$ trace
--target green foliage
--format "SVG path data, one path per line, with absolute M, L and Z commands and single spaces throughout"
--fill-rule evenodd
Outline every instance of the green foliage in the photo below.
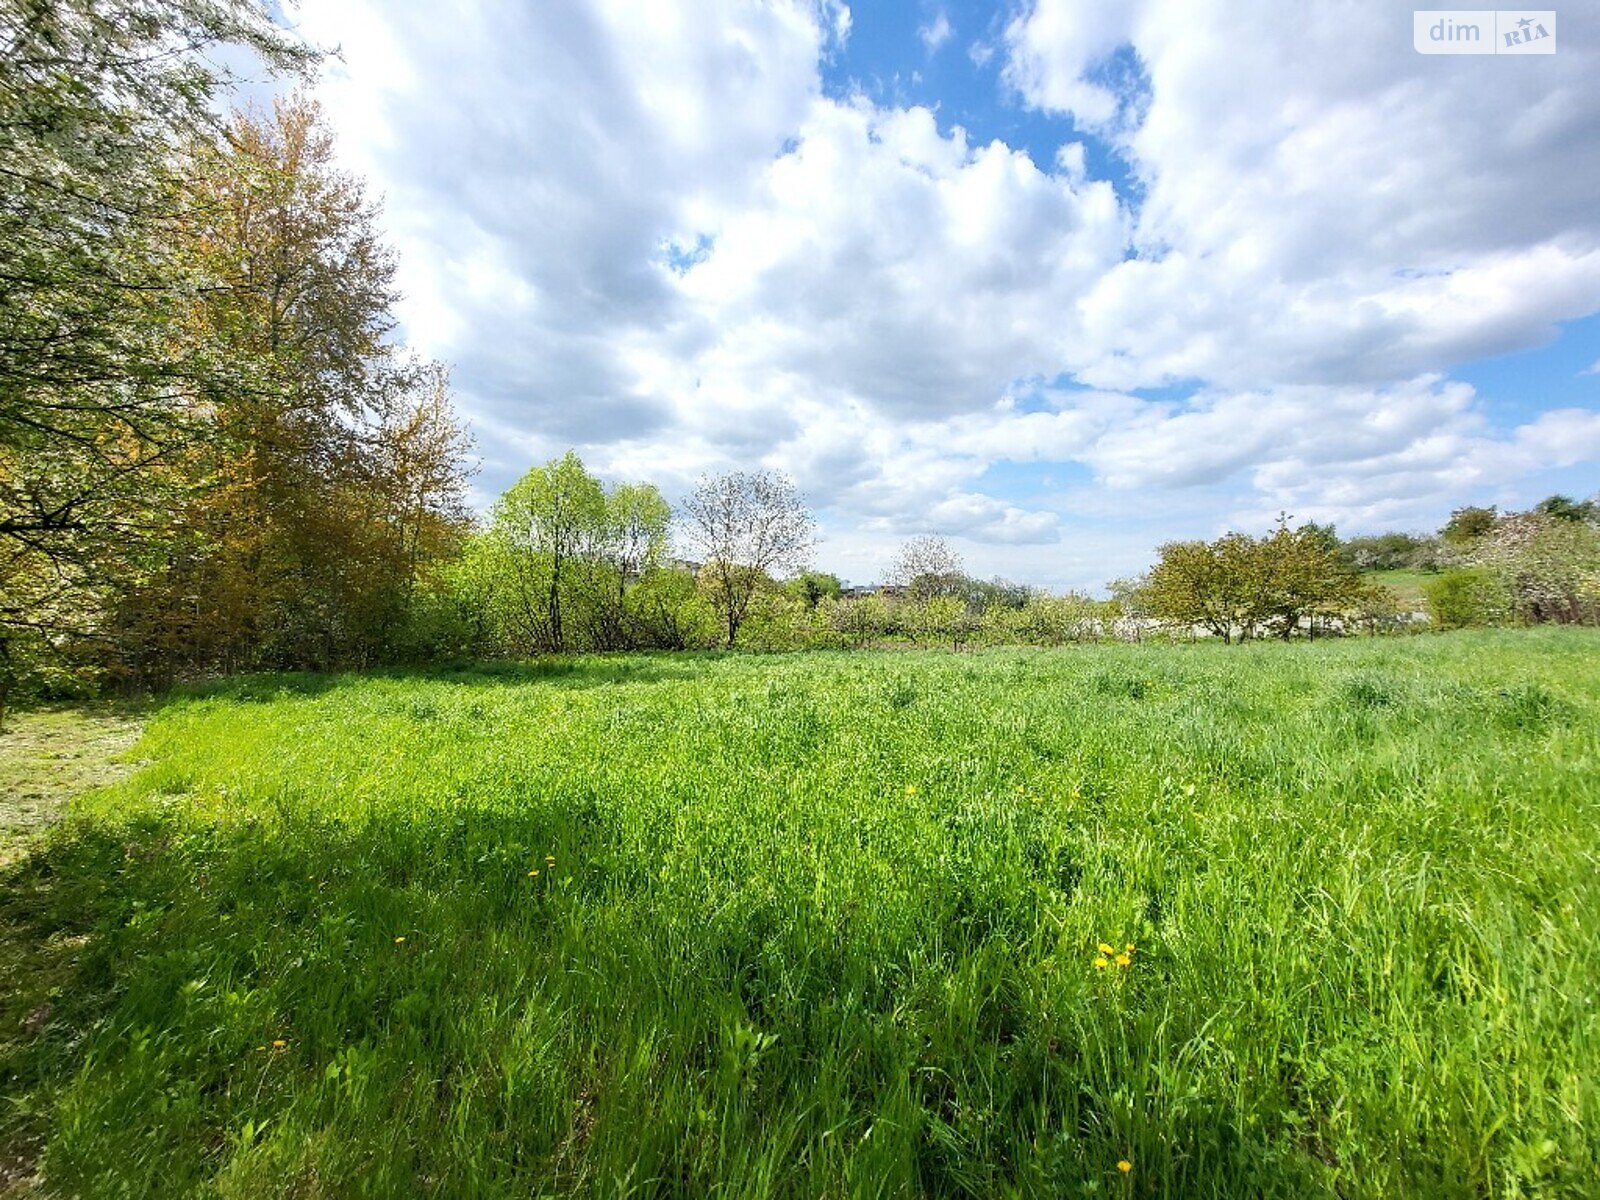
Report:
M 964 599 L 958 596 L 931 594 L 925 599 L 910 601 L 902 605 L 897 615 L 901 627 L 914 641 L 935 643 L 948 641 L 953 647 L 958 647 L 969 640 L 978 627 L 977 618 L 969 609 Z
M 838 601 L 842 594 L 842 582 L 836 575 L 815 571 L 803 571 L 784 585 L 785 592 L 809 609 L 816 609 L 826 600 Z
M 670 650 L 707 649 L 718 643 L 718 614 L 702 594 L 693 576 L 684 571 L 659 567 L 648 570 L 627 593 L 625 603 L 629 624 L 640 646 Z
M 1477 539 L 1490 531 L 1500 516 L 1496 507 L 1464 506 L 1453 511 L 1445 526 L 1440 530 L 1440 536 L 1447 544 L 1457 548 L 1468 546 Z
M 130 779 L 78 804 L 74 819 L 3 878 L 0 1144 L 41 1147 L 45 1191 L 62 1196 L 781 1196 L 1588 1197 L 1600 1172 L 1600 1110 L 1592 998 L 1600 984 L 1600 826 L 1594 821 L 1600 658 L 1593 631 L 1564 629 L 1225 649 L 1209 645 L 974 653 L 607 657 L 417 675 L 258 676 L 176 696 L 150 722 Z
M 865 596 L 845 598 L 822 608 L 827 628 L 844 645 L 863 647 L 885 638 L 890 634 L 892 626 L 889 608 L 881 595 L 870 594 Z
M 190 298 L 209 281 L 178 253 L 171 237 L 184 206 L 178 147 L 216 127 L 213 106 L 230 81 L 220 63 L 242 47 L 259 61 L 292 72 L 309 58 L 256 4 L 241 0 L 145 0 L 135 5 L 99 0 L 0 0 L 0 314 L 0 654 L 0 681 L 76 669 L 86 649 L 103 653 L 103 624 L 117 585 L 146 569 L 170 532 L 172 502 L 181 491 L 168 474 L 201 434 L 195 412 L 216 389 L 250 380 L 216 339 L 187 322 Z
M 1360 590 L 1359 578 L 1339 557 L 1332 529 L 1310 524 L 1291 530 L 1285 521 L 1267 538 L 1232 532 L 1214 542 L 1174 542 L 1160 547 L 1160 559 L 1139 589 L 1139 603 L 1157 619 L 1182 627 L 1199 627 L 1227 641 L 1248 640 L 1262 633 L 1288 638 L 1303 629 L 1314 636 L 1318 616 L 1345 618 L 1356 605 Z
M 1403 632 L 1414 628 L 1410 617 L 1412 610 L 1400 593 L 1383 583 L 1363 580 L 1353 591 L 1345 614 L 1351 629 L 1370 634 L 1387 634 Z
M 392 340 L 393 264 L 360 181 L 334 168 L 331 142 L 313 103 L 284 99 L 271 114 L 219 118 L 232 77 L 217 64 L 239 57 L 292 72 L 313 57 L 248 0 L 144 0 L 131 6 L 90 0 L 0 0 L 0 173 L 9 183 L 0 218 L 0 618 L 0 689 L 65 673 L 147 685 L 221 670 L 370 663 L 404 655 L 427 643 L 410 608 L 438 562 L 454 553 L 462 522 L 465 438 L 449 407 L 445 376 L 413 361 Z
M 1579 501 L 1565 495 L 1557 494 L 1546 498 L 1537 505 L 1533 511 L 1554 520 L 1569 522 L 1592 523 L 1600 520 L 1600 505 L 1595 498 Z
M 778 585 L 769 578 L 761 577 L 756 582 L 740 626 L 737 645 L 743 648 L 763 652 L 777 652 L 804 649 L 815 645 L 824 626 L 818 610 L 810 607 L 787 588 Z M 718 578 L 707 571 L 700 578 L 700 594 L 709 606 L 720 612 L 721 604 Z
M 501 652 L 516 655 L 573 650 L 611 650 L 643 646 L 678 647 L 685 634 L 675 615 L 679 604 L 658 593 L 632 604 L 628 593 L 663 564 L 671 512 L 658 490 L 650 484 L 619 484 L 607 491 L 573 451 L 531 470 L 497 502 L 489 528 L 468 551 L 471 567 L 457 582 L 457 596 L 472 597 L 486 606 L 490 640 Z
M 1117 626 L 1122 610 L 1116 602 L 1103 602 L 1075 594 L 1056 596 L 1033 594 L 1021 606 L 993 605 L 983 612 L 981 637 L 987 644 L 1056 646 L 1074 642 L 1107 640 L 1117 636 Z
M 1600 623 L 1600 526 L 1579 519 L 1538 511 L 1504 517 L 1473 545 L 1472 561 L 1492 575 L 1508 602 L 1512 617 L 1526 623 Z
M 239 115 L 221 140 L 199 139 L 186 149 L 187 204 L 173 240 L 180 254 L 211 282 L 194 296 L 189 321 L 212 335 L 250 375 L 250 385 L 216 390 L 205 409 L 204 435 L 172 478 L 177 495 L 172 532 L 152 545 L 146 570 L 120 584 L 113 628 L 124 668 L 145 681 L 251 668 L 364 664 L 391 659 L 406 649 L 411 602 L 437 562 L 453 554 L 465 520 L 463 461 L 468 443 L 451 410 L 447 375 L 412 361 L 392 342 L 395 263 L 376 231 L 377 213 L 360 180 L 336 169 L 332 139 L 315 104 L 294 97 L 277 103 L 271 115 Z
M 1361 571 L 1433 570 L 1439 567 L 1441 558 L 1439 539 L 1400 532 L 1390 532 L 1378 535 L 1349 538 L 1339 544 L 1338 553 L 1342 561 Z
M 602 558 L 610 513 L 602 484 L 588 472 L 575 452 L 569 450 L 563 457 L 529 470 L 496 504 L 487 536 L 496 546 L 491 558 L 501 573 L 500 585 L 509 597 L 504 609 L 508 644 L 524 654 L 546 649 L 558 652 L 568 649 L 570 633 L 564 614 L 581 595 L 591 600 L 604 582 L 597 577 L 607 565 Z
M 1446 571 L 1422 585 L 1431 620 L 1437 628 L 1446 630 L 1488 626 L 1502 623 L 1506 614 L 1506 601 L 1504 592 L 1490 572 L 1480 568 L 1457 568 Z

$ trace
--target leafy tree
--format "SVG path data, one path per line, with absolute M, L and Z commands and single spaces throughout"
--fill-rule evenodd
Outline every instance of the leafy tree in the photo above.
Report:
M 526 645 L 560 652 L 568 648 L 563 603 L 600 557 L 612 528 L 610 513 L 601 483 L 589 473 L 575 452 L 569 450 L 564 456 L 534 468 L 502 496 L 494 510 L 490 534 L 497 546 L 499 571 L 506 577 L 511 612 Z
M 64 636 L 97 636 L 111 586 L 138 571 L 149 542 L 168 533 L 177 480 L 168 470 L 194 444 L 205 391 L 239 375 L 230 357 L 186 322 L 189 297 L 205 282 L 175 253 L 170 235 L 188 184 L 177 146 L 213 134 L 217 101 L 230 84 L 223 47 L 243 47 L 273 68 L 295 71 L 307 64 L 310 54 L 271 22 L 262 6 L 242 0 L 0 0 L 0 291 L 0 616 L 0 642 L 23 630 L 58 648 Z
M 836 575 L 814 571 L 803 571 L 785 585 L 785 590 L 808 610 L 816 610 L 824 600 L 837 600 L 842 596 L 843 588 L 842 582 Z
M 600 591 L 591 598 L 591 640 L 598 649 L 615 649 L 649 643 L 649 638 L 637 627 L 627 602 L 628 590 L 664 562 L 670 533 L 671 509 L 655 485 L 620 483 L 606 494 L 606 535 L 600 552 L 606 561 L 594 577 Z
M 1328 553 L 1337 554 L 1342 544 L 1333 523 L 1322 524 L 1308 520 L 1297 529 L 1300 534 L 1319 549 Z M 1287 526 L 1291 518 L 1286 514 L 1281 514 L 1278 522 L 1280 526 Z
M 334 167 L 332 141 L 314 104 L 289 98 L 271 113 L 238 115 L 222 140 L 196 139 L 187 149 L 188 199 L 170 234 L 188 268 L 210 282 L 191 297 L 185 323 L 228 351 L 237 378 L 208 385 L 195 417 L 206 433 L 166 469 L 177 490 L 171 536 L 149 543 L 140 574 L 123 597 L 117 632 L 142 675 L 160 671 L 315 666 L 376 661 L 400 648 L 418 578 L 430 557 L 450 552 L 464 522 L 464 436 L 451 410 L 446 376 L 404 357 L 392 343 L 395 262 L 376 231 L 377 214 L 360 181 Z
M 996 644 L 1059 645 L 1069 642 L 1091 640 L 1112 636 L 1115 631 L 1115 619 L 1121 609 L 1113 602 L 1097 601 L 1079 594 L 1051 595 L 1036 592 L 1029 594 L 1023 606 L 992 605 L 984 611 L 981 620 L 982 633 L 985 639 Z
M 1169 542 L 1158 549 L 1159 559 L 1138 591 L 1151 616 L 1159 620 L 1201 627 L 1231 644 L 1236 632 L 1247 638 L 1256 620 L 1258 585 L 1254 578 L 1254 557 L 1246 535 L 1232 534 L 1216 542 L 1192 541 Z
M 1314 636 L 1316 617 L 1342 613 L 1355 602 L 1360 582 L 1331 546 L 1326 530 L 1312 525 L 1291 530 L 1285 518 L 1271 535 L 1261 539 L 1233 532 L 1213 542 L 1174 542 L 1159 548 L 1160 559 L 1138 591 L 1141 603 L 1158 619 L 1203 628 L 1228 642 L 1270 632 L 1287 639 L 1303 628 Z
M 1353 605 L 1361 588 L 1359 578 L 1339 557 L 1337 539 L 1332 536 L 1332 528 L 1309 524 L 1290 530 L 1286 519 L 1281 519 L 1277 529 L 1255 547 L 1257 562 L 1254 573 L 1261 586 L 1261 607 L 1278 635 L 1286 640 L 1304 626 L 1314 639 L 1317 617 L 1340 615 Z
M 890 626 L 890 615 L 883 597 L 877 594 L 869 594 L 865 596 L 842 598 L 830 604 L 824 603 L 824 611 L 828 627 L 850 645 L 862 647 L 886 636 Z
M 1356 589 L 1349 602 L 1348 612 L 1352 625 L 1372 635 L 1402 631 L 1411 618 L 1400 595 L 1393 589 L 1380 584 L 1361 583 Z
M 494 641 L 506 651 L 589 649 L 607 650 L 644 645 L 682 648 L 699 640 L 697 617 L 685 609 L 694 587 L 692 576 L 664 568 L 671 510 L 654 485 L 622 483 L 608 490 L 586 468 L 573 450 L 563 456 L 533 469 L 498 500 L 488 530 L 468 548 L 476 567 L 461 583 L 490 607 Z
M 956 649 L 970 639 L 979 627 L 978 617 L 970 611 L 962 597 L 947 595 L 935 595 L 926 599 L 907 602 L 902 620 L 906 629 L 915 640 L 949 640 Z
M 384 504 L 384 522 L 392 531 L 399 561 L 393 574 L 408 601 L 427 570 L 453 558 L 471 518 L 466 504 L 467 462 L 473 443 L 454 412 L 447 371 L 436 365 L 426 372 L 416 387 L 402 393 L 386 405 L 374 436 L 373 483 Z
M 1565 495 L 1557 494 L 1547 498 L 1536 505 L 1534 511 L 1552 519 L 1571 522 L 1594 522 L 1600 519 L 1600 507 L 1594 499 L 1577 501 Z
M 608 550 L 619 575 L 619 588 L 661 564 L 665 557 L 671 525 L 671 509 L 655 485 L 619 483 L 607 494 L 607 510 L 610 529 Z
M 694 577 L 686 571 L 659 567 L 646 571 L 628 592 L 625 601 L 630 627 L 634 632 L 638 645 L 670 650 L 698 649 L 713 646 L 718 639 L 719 615 L 701 595 Z
M 816 644 L 826 627 L 825 621 L 789 589 L 769 580 L 756 588 L 740 630 L 740 643 L 759 651 L 786 651 L 802 649 Z
M 701 577 L 723 621 L 727 646 L 731 649 L 757 589 L 770 580 L 772 573 L 801 568 L 813 542 L 814 523 L 792 481 L 777 472 L 737 472 L 702 479 L 683 505 L 684 535 L 705 559 Z
M 1439 535 L 1449 546 L 1464 547 L 1492 530 L 1499 515 L 1495 506 L 1466 506 L 1454 510 Z

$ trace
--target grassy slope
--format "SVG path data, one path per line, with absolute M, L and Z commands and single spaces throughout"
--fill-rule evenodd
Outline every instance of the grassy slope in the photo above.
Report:
M 1427 611 L 1423 588 L 1429 581 L 1438 577 L 1438 572 L 1418 570 L 1385 570 L 1365 572 L 1362 577 L 1365 582 L 1383 585 L 1397 593 L 1410 611 Z
M 725 659 L 639 658 L 456 676 L 255 680 L 172 704 L 149 724 L 135 777 L 80 804 L 79 818 L 7 879 L 9 916 L 38 936 L 85 938 L 73 975 L 37 1036 L 7 1052 L 0 1134 L 46 1133 L 45 1176 L 63 1194 L 107 1195 L 780 1195 L 1591 1196 L 1600 1174 L 1600 872 L 1600 639 L 1581 631 L 1536 631 L 1373 642 Z M 1094 967 L 1099 942 L 1137 944 L 1129 967 Z

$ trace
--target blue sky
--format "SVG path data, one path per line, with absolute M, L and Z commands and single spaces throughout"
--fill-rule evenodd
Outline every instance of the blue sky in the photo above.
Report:
M 858 581 L 880 576 L 904 538 L 944 535 L 976 573 L 1084 589 L 1144 568 L 1161 540 L 1266 527 L 1280 511 L 1358 532 L 1434 528 L 1459 504 L 1529 505 L 1554 490 L 1587 496 L 1600 480 L 1600 51 L 1579 21 L 1563 24 L 1557 54 L 1535 57 L 1422 57 L 1411 46 L 1411 8 L 1380 0 L 1305 7 L 1258 0 L 1028 0 L 1015 4 L 782 0 L 559 0 L 534 6 L 512 0 L 309 0 L 289 12 L 312 39 L 342 49 L 318 84 L 345 159 L 385 199 L 384 228 L 400 252 L 405 336 L 448 364 L 483 457 L 479 500 L 486 503 L 530 465 L 573 447 L 606 479 L 652 479 L 677 498 L 704 472 L 753 467 L 788 471 L 822 515 L 817 565 Z
M 1028 153 L 1036 163 L 1050 163 L 1063 143 L 1084 142 L 1088 174 L 1111 181 L 1126 201 L 1136 203 L 1139 190 L 1113 145 L 1077 127 L 1070 114 L 1045 112 L 1028 106 L 1001 78 L 1005 60 L 1003 49 L 1010 8 L 1004 5 L 971 3 L 930 4 L 918 2 L 864 4 L 851 9 L 850 36 L 824 58 L 821 74 L 826 92 L 843 100 L 860 91 L 880 104 L 919 105 L 933 109 L 943 130 L 961 126 L 976 143 L 997 140 Z M 1113 58 L 1116 70 L 1138 70 L 1136 57 Z

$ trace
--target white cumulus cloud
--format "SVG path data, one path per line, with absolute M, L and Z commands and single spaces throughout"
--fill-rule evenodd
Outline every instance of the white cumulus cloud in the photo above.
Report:
M 934 107 L 881 103 L 823 88 L 823 67 L 850 49 L 851 11 L 837 0 L 585 0 L 581 2 L 305 0 L 294 15 L 311 38 L 343 49 L 320 85 L 346 157 L 386 197 L 386 227 L 400 250 L 407 338 L 451 363 L 496 491 L 532 462 L 574 445 L 596 469 L 683 489 L 703 470 L 764 465 L 790 470 L 824 515 L 823 563 L 869 578 L 903 535 L 937 531 L 957 541 L 973 569 L 1088 585 L 1138 565 L 1157 541 L 1291 512 L 1359 527 L 1421 524 L 1469 497 L 1536 488 L 1540 472 L 1600 460 L 1597 413 L 1573 407 L 1506 421 L 1452 371 L 1476 358 L 1539 346 L 1600 301 L 1600 50 L 1575 38 L 1541 58 L 1420 57 L 1411 49 L 1409 16 L 1382 0 L 1304 7 L 1252 0 L 1039 0 L 1021 9 L 992 46 L 1013 101 L 1063 119 L 1059 148 L 1043 163 L 1006 142 L 973 137 Z M 918 31 L 931 54 L 956 32 L 941 8 Z M 1117 186 L 1090 170 L 1109 150 L 1127 167 Z

